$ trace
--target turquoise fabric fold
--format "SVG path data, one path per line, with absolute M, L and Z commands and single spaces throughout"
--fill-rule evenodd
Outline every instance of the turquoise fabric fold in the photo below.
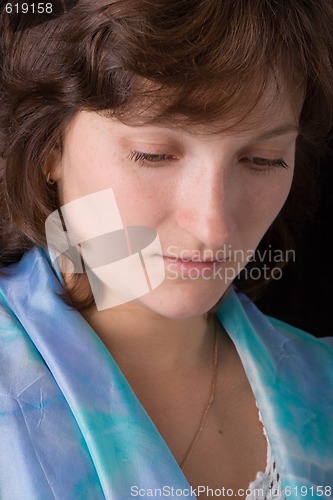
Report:
M 301 330 L 261 314 L 251 301 L 243 295 L 236 297 L 234 293 L 227 295 L 217 313 L 218 317 L 235 344 L 256 399 L 279 471 L 282 484 L 290 498 L 319 498 L 321 487 L 326 489 L 329 499 L 333 497 L 333 337 L 322 341 Z
M 45 250 L 35 247 L 24 255 L 20 262 L 6 269 L 6 275 L 0 279 L 0 500 L 94 499 L 133 499 L 139 487 L 145 492 L 140 498 L 152 498 L 150 491 L 160 488 L 173 489 L 181 499 L 190 498 L 190 486 L 166 444 L 103 343 L 79 313 L 67 306 L 59 296 L 62 291 L 61 276 L 52 266 Z M 248 299 L 230 290 L 218 311 L 217 316 L 235 344 L 240 356 L 259 407 L 274 455 L 278 463 L 283 486 L 293 488 L 304 486 L 333 486 L 333 347 L 326 343 L 288 325 L 263 316 Z M 289 495 L 289 498 L 314 498 L 309 489 L 309 495 Z

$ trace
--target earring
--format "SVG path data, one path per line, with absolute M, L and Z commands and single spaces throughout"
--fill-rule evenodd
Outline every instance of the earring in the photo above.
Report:
M 49 171 L 46 177 L 46 181 L 49 185 L 53 185 L 57 182 L 54 180 L 50 179 L 50 173 Z

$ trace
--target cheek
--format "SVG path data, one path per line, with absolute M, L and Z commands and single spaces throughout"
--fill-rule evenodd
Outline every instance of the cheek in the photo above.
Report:
M 146 185 L 132 178 L 124 178 L 124 182 L 120 184 L 112 183 L 114 192 L 123 221 L 125 225 L 140 225 L 157 226 L 164 218 L 168 211 L 168 205 L 167 200 L 163 198 L 163 193 L 149 185 Z
M 246 188 L 244 189 L 241 204 L 242 208 L 241 213 L 241 223 L 244 234 L 247 234 L 251 240 L 260 240 L 279 213 L 284 205 L 290 190 L 292 182 L 293 171 L 287 171 L 285 172 L 275 172 L 264 174 L 259 174 L 258 177 L 264 177 L 253 183 L 248 183 Z
M 281 175 L 280 181 L 272 185 L 268 191 L 268 195 L 269 199 L 267 201 L 267 205 L 270 206 L 272 212 L 275 219 L 278 214 L 284 205 L 286 201 L 290 191 L 292 185 L 293 175 L 293 170 L 284 172 L 282 173 L 286 175 Z

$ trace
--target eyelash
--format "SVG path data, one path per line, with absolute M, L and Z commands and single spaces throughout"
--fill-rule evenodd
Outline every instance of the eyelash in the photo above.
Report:
M 251 157 L 245 159 L 254 165 L 255 165 L 254 170 L 260 171 L 264 171 L 266 169 L 259 168 L 262 167 L 266 167 L 267 169 L 278 168 L 288 169 L 290 168 L 288 164 L 281 158 L 272 160 L 273 159 L 269 159 L 258 157 Z
M 177 160 L 177 157 L 173 155 L 163 154 L 155 154 L 145 153 L 137 151 L 133 151 L 131 150 L 128 155 L 129 160 L 136 162 L 140 162 L 140 167 L 150 168 L 153 166 L 145 164 L 145 162 L 152 163 L 150 164 L 173 160 Z
M 140 167 L 148 168 L 152 168 L 152 164 L 157 163 L 179 159 L 176 156 L 167 154 L 153 154 L 136 151 L 131 150 L 128 155 L 129 160 L 136 162 L 140 162 Z M 290 168 L 288 164 L 282 159 L 269 159 L 258 157 L 249 157 L 244 159 L 249 162 L 258 167 L 267 167 L 268 169 L 275 168 L 281 168 L 286 169 Z M 255 168 L 254 166 L 254 170 L 260 171 L 264 171 L 266 169 L 260 168 Z

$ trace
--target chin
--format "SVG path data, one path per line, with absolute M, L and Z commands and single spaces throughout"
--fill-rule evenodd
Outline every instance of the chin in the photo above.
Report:
M 177 320 L 186 319 L 206 314 L 219 300 L 225 292 L 225 290 L 218 290 L 214 289 L 204 290 L 200 287 L 195 288 L 191 287 L 185 287 L 181 285 L 172 289 L 166 289 L 162 286 L 136 300 L 137 304 L 162 316 Z

